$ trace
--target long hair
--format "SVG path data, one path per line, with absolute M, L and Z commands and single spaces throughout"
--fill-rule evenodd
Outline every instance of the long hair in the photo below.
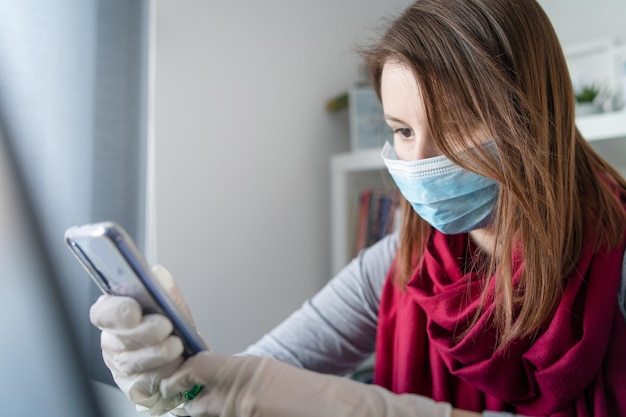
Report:
M 563 52 L 549 19 L 535 0 L 419 0 L 389 26 L 379 42 L 364 53 L 373 84 L 379 95 L 382 69 L 386 62 L 402 63 L 412 70 L 422 94 L 432 138 L 442 153 L 464 168 L 496 180 L 500 187 L 493 225 L 496 237 L 495 253 L 487 262 L 484 302 L 489 280 L 494 278 L 495 324 L 500 336 L 499 348 L 518 337 L 535 335 L 550 317 L 560 299 L 565 282 L 580 258 L 584 242 L 591 230 L 597 240 L 595 250 L 617 246 L 623 239 L 626 219 L 620 198 L 626 193 L 626 181 L 590 147 L 576 127 L 573 89 Z M 404 215 L 397 263 L 397 281 L 404 286 L 414 272 L 432 230 L 404 200 Z M 459 157 L 459 151 L 480 148 L 481 137 L 476 134 L 476 126 L 480 126 L 494 139 L 495 153 L 465 152 Z M 524 274 L 518 285 L 513 284 L 514 254 L 521 252 Z

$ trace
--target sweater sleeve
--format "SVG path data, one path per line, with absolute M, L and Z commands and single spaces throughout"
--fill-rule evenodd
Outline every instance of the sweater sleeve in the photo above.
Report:
M 262 356 L 272 357 L 299 367 L 332 374 L 344 374 L 354 369 L 374 352 L 377 326 L 379 301 L 384 283 L 397 249 L 398 237 L 397 233 L 388 236 L 363 251 L 321 289 L 318 293 L 308 300 L 284 321 L 254 344 L 247 348 L 241 355 Z

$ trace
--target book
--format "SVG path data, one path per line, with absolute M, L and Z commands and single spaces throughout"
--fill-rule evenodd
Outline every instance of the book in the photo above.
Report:
M 355 255 L 365 248 L 369 247 L 393 231 L 396 223 L 394 220 L 399 202 L 398 192 L 395 190 L 371 189 L 365 189 L 360 192 L 358 197 L 357 232 L 354 251 Z

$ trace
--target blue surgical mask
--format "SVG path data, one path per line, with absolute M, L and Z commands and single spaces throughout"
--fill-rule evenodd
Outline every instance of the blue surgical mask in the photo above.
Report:
M 383 146 L 382 155 L 384 162 L 401 193 L 410 203 L 417 214 L 435 228 L 445 234 L 455 234 L 464 233 L 489 225 L 499 190 L 498 183 L 494 180 L 469 171 L 457 165 L 444 155 L 410 162 L 398 160 L 392 146 L 388 142 Z

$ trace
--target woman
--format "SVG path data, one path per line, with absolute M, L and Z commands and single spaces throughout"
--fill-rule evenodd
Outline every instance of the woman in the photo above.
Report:
M 133 300 L 105 296 L 92 307 L 91 321 L 102 330 L 103 355 L 119 386 L 137 403 L 153 413 L 163 413 L 179 403 L 180 393 L 199 383 L 206 390 L 175 413 L 198 415 L 287 416 L 463 416 L 486 410 L 532 415 L 571 416 L 626 416 L 626 325 L 618 304 L 626 228 L 624 204 L 626 182 L 591 149 L 575 126 L 573 92 L 565 60 L 551 24 L 537 3 L 531 0 L 420 0 L 404 12 L 365 56 L 388 123 L 394 131 L 394 144 L 383 148 L 384 161 L 405 199 L 403 223 L 399 236 L 391 236 L 366 251 L 299 311 L 242 355 L 232 357 L 205 352 L 181 362 L 181 347 L 165 317 L 143 317 Z M 375 385 L 367 385 L 313 371 L 341 374 L 376 349 Z M 167 272 L 156 273 L 178 294 Z

